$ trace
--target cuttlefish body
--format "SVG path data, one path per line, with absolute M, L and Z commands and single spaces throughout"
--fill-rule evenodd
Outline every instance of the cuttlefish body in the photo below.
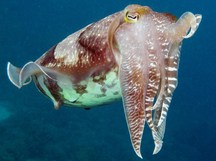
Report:
M 195 32 L 198 27 L 201 20 L 201 15 L 195 15 L 189 12 L 184 13 L 178 20 L 172 15 L 165 13 L 159 13 L 155 12 L 146 6 L 134 5 L 129 5 L 124 10 L 109 16 L 80 30 L 69 36 L 53 47 L 34 62 L 28 62 L 21 70 L 8 62 L 8 75 L 11 82 L 19 88 L 29 83 L 33 80 L 39 90 L 53 101 L 56 109 L 61 105 L 77 106 L 85 108 L 89 108 L 109 103 L 122 97 L 127 124 L 132 144 L 137 155 L 142 158 L 140 150 L 145 121 L 146 121 L 151 130 L 155 145 L 154 154 L 158 153 L 162 146 L 165 129 L 167 112 L 172 98 L 173 93 L 177 85 L 177 78 L 180 54 L 181 43 L 183 39 L 191 37 Z

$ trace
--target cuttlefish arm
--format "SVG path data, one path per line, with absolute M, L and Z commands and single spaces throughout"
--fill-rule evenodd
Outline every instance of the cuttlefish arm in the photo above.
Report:
M 137 23 L 139 16 L 149 12 L 150 9 L 147 7 L 142 7 L 137 5 L 133 5 L 129 7 L 131 8 L 126 8 L 122 15 L 116 18 L 110 26 L 108 38 L 109 45 L 114 55 L 119 66 L 119 77 L 121 89 L 123 103 L 125 114 L 126 119 L 131 140 L 133 148 L 136 154 L 141 158 L 142 158 L 141 152 L 140 152 L 142 137 L 144 129 L 145 119 L 150 126 L 151 124 L 151 106 L 151 91 L 148 90 L 149 81 L 149 74 L 150 68 L 149 68 L 151 61 L 148 56 L 148 52 L 144 44 L 140 44 L 140 42 L 145 42 L 145 37 L 142 31 L 144 25 Z M 119 31 L 117 30 L 123 26 L 122 30 Z M 147 99 L 150 102 L 146 102 Z M 149 95 L 149 97 L 145 96 Z
M 190 12 L 185 12 L 178 20 L 177 22 L 173 24 L 169 27 L 168 26 L 167 34 L 168 38 L 174 42 L 181 42 L 184 38 L 188 38 L 192 37 L 198 28 L 200 23 L 202 19 L 202 15 L 198 14 L 194 14 Z
M 177 85 L 177 74 L 179 62 L 180 52 L 181 46 L 181 42 L 184 38 L 188 38 L 192 37 L 198 28 L 202 18 L 202 15 L 198 14 L 194 14 L 190 12 L 185 12 L 178 20 L 177 22 L 172 24 L 168 27 L 165 35 L 168 39 L 168 40 L 172 42 L 173 44 L 170 50 L 170 54 L 168 56 L 168 64 L 166 64 L 166 71 L 160 73 L 164 73 L 164 76 L 162 76 L 161 83 L 162 81 L 160 89 L 158 93 L 158 98 L 157 96 L 156 102 L 153 107 L 153 111 L 154 110 L 161 107 L 163 100 L 162 98 L 165 93 L 165 79 L 162 78 L 164 78 L 168 79 L 166 74 L 170 72 L 168 71 L 171 70 L 171 72 L 176 72 L 175 75 L 174 81 L 176 81 L 174 85 L 175 86 L 173 89 L 170 85 L 171 93 L 170 91 L 171 95 L 173 93 Z M 173 66 L 169 67 L 171 66 L 168 65 L 173 64 Z M 178 59 L 177 61 L 174 59 Z M 189 30 L 189 34 L 188 32 Z
M 165 67 L 164 76 L 161 81 L 161 85 L 158 94 L 157 100 L 153 107 L 153 110 L 155 110 L 154 117 L 154 124 L 161 138 L 162 139 L 163 139 L 165 131 L 166 123 L 166 118 L 173 94 L 177 86 L 178 82 L 178 72 L 179 62 L 180 56 L 181 42 L 184 38 L 189 38 L 194 35 L 201 21 L 202 17 L 201 15 L 197 14 L 195 15 L 190 12 L 186 12 L 181 16 L 177 22 L 169 26 L 168 30 L 166 35 L 173 45 L 171 46 L 170 51 L 167 58 L 166 58 L 164 63 Z
M 178 20 L 178 21 L 172 24 L 168 27 L 167 32 L 165 35 L 173 44 L 168 55 L 168 58 L 166 58 L 165 63 L 165 76 L 162 78 L 161 85 L 160 89 L 158 93 L 158 97 L 156 102 L 153 107 L 153 110 L 155 110 L 155 125 L 160 129 L 159 131 L 163 134 L 164 134 L 165 126 L 163 125 L 164 128 L 160 128 L 161 125 L 166 119 L 167 114 L 168 110 L 172 97 L 173 93 L 177 86 L 178 80 L 177 75 L 178 77 L 178 72 L 179 62 L 180 56 L 181 42 L 184 38 L 189 38 L 194 35 L 194 34 L 198 28 L 202 18 L 202 15 L 198 14 L 195 14 L 195 15 L 190 12 L 185 12 Z

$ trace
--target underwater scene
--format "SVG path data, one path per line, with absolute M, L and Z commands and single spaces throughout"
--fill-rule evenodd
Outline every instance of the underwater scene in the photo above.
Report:
M 44 1 L 40 0 L 0 0 L 0 157 L 0 161 L 141 161 L 214 161 L 216 157 L 215 147 L 216 141 L 216 86 L 215 82 L 216 76 L 216 42 L 216 13 L 214 1 L 192 1 L 184 0 L 178 1 L 164 0 L 127 0 L 123 1 L 113 0 L 48 0 Z M 141 42 L 146 46 L 135 45 Z M 76 31 L 75 35 L 69 36 Z M 72 56 L 67 54 L 73 52 Z

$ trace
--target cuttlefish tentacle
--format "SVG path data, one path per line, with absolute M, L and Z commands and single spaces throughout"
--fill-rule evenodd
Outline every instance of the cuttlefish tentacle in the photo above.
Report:
M 202 18 L 202 15 L 198 14 L 194 14 L 190 12 L 186 12 L 180 17 L 176 23 L 172 24 L 171 25 L 168 29 L 167 31 L 167 35 L 170 39 L 170 40 L 174 41 L 181 42 L 183 38 L 190 38 L 195 33 L 198 28 Z M 188 32 L 189 30 L 189 34 Z

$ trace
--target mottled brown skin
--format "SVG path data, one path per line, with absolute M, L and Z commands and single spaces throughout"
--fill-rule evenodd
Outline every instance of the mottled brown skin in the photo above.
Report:
M 93 25 L 109 26 L 109 24 L 113 21 L 107 22 L 103 22 L 105 21 L 101 20 L 87 27 L 84 31 L 82 31 L 76 41 L 76 48 L 80 50 L 78 51 L 83 51 L 83 53 L 80 52 L 78 55 L 79 55 L 78 62 L 77 62 L 75 67 L 75 65 L 65 65 L 64 63 L 64 59 L 56 59 L 54 55 L 55 49 L 56 46 L 52 47 L 48 52 L 35 62 L 39 64 L 46 67 L 49 63 L 56 64 L 57 65 L 51 68 L 61 72 L 71 75 L 76 79 L 75 83 L 79 83 L 82 80 L 90 76 L 89 75 L 89 74 L 94 77 L 95 76 L 104 77 L 104 75 L 113 68 L 117 66 L 117 64 L 109 46 L 108 45 L 106 38 L 107 31 L 103 31 L 106 33 L 100 33 L 102 36 L 98 39 L 96 35 L 90 35 L 90 37 L 86 38 L 85 35 L 90 33 L 87 32 L 91 32 L 92 28 Z M 85 60 L 88 55 L 88 64 L 83 64 L 82 61 L 84 58 Z M 113 20 L 118 14 L 114 14 L 115 15 L 111 15 Z M 93 73 L 89 73 L 86 71 L 94 71 Z M 101 43 L 105 41 L 105 45 Z M 61 64 L 58 67 L 57 64 Z

